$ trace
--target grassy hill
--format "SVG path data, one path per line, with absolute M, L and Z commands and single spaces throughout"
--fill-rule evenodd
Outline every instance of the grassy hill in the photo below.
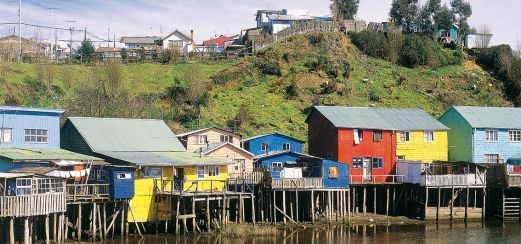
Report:
M 240 120 L 241 133 L 246 136 L 273 131 L 278 131 L 305 140 L 307 128 L 305 122 L 306 115 L 314 105 L 379 106 L 388 107 L 420 107 L 434 116 L 440 116 L 450 105 L 511 105 L 502 92 L 501 84 L 472 61 L 467 61 L 462 65 L 447 66 L 435 69 L 425 68 L 410 69 L 364 55 L 352 44 L 349 37 L 339 33 L 312 33 L 293 37 L 262 51 L 258 55 L 231 62 L 197 64 L 203 74 L 203 78 L 212 81 L 208 89 L 208 100 L 200 110 L 200 126 L 214 125 L 224 127 Z M 0 63 L 0 103 L 6 103 L 42 107 L 60 107 L 71 111 L 68 115 L 83 116 L 84 111 L 73 106 L 82 98 L 82 106 L 89 104 L 79 88 L 115 73 L 108 69 L 95 66 Z M 162 65 L 158 64 L 128 64 L 117 68 L 122 75 L 118 79 L 122 81 L 118 88 L 123 90 L 120 100 L 108 100 L 121 105 L 106 116 L 153 117 L 169 120 L 177 120 L 168 113 L 174 109 L 166 97 L 167 90 L 178 80 L 182 80 L 191 64 Z M 181 124 L 189 127 L 192 121 L 172 121 L 172 127 L 177 131 L 183 130 Z M 150 102 L 132 109 L 139 112 L 127 113 L 131 106 L 151 97 L 155 98 Z M 98 77 L 102 72 L 104 76 Z

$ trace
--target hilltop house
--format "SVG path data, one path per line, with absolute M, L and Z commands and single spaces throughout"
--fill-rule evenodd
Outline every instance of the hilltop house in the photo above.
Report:
M 294 138 L 278 133 L 271 133 L 269 134 L 265 134 L 259 135 L 243 140 L 243 148 L 255 155 L 266 154 L 270 152 L 279 151 L 291 151 L 299 153 L 303 153 L 303 141 Z
M 449 150 L 449 160 L 454 161 L 462 161 L 478 163 L 505 163 L 509 158 L 513 157 L 521 152 L 521 108 L 491 107 L 478 107 L 454 106 L 438 119 L 450 129 L 448 136 Z
M 447 127 L 440 123 L 420 109 L 398 109 L 362 107 L 334 107 L 316 106 L 311 114 L 307 117 L 309 150 L 310 154 L 316 156 L 345 163 L 351 165 L 351 172 L 352 182 L 361 182 L 368 181 L 377 182 L 398 181 L 395 176 L 397 160 L 416 160 L 426 162 L 447 159 Z
M 170 213 L 172 206 L 165 200 L 154 203 L 157 190 L 169 185 L 174 192 L 201 190 L 211 190 L 222 191 L 228 178 L 227 169 L 231 161 L 213 158 L 195 154 L 187 151 L 168 127 L 164 121 L 147 119 L 86 118 L 78 118 L 70 117 L 62 127 L 62 147 L 73 151 L 101 157 L 115 165 L 133 166 L 135 178 L 134 183 L 135 193 L 132 201 L 136 222 L 148 222 L 158 220 L 168 220 L 172 217 Z M 166 212 L 157 213 L 156 204 L 160 205 Z M 174 181 L 176 185 L 170 185 Z
M 177 135 L 181 142 L 189 152 L 193 152 L 225 160 L 229 160 L 233 161 L 233 164 L 228 166 L 228 174 L 230 178 L 234 178 L 246 176 L 253 172 L 253 154 L 245 150 L 240 147 L 241 139 L 240 135 L 214 127 L 209 127 Z
M 437 31 L 436 37 L 440 39 L 443 43 L 457 43 L 458 41 L 458 35 L 459 27 L 456 25 L 451 25 L 453 26 L 449 29 L 451 30 L 444 30 L 442 29 Z
M 325 17 L 311 16 L 309 10 L 284 9 L 282 10 L 259 10 L 256 16 L 257 28 L 263 29 L 266 32 L 270 34 L 275 34 L 285 29 L 291 27 L 295 23 L 300 21 L 319 20 L 331 20 L 331 17 Z
M 193 39 L 193 29 L 190 36 L 176 29 L 164 37 L 160 39 L 160 46 L 162 46 L 163 50 L 170 49 L 168 48 L 173 48 L 178 49 L 181 53 L 185 55 L 193 51 L 195 46 Z
M 157 36 L 122 36 L 120 40 L 121 43 L 124 43 L 125 47 L 131 49 L 138 48 L 151 49 L 155 49 L 159 46 L 161 42 L 161 38 Z
M 36 168 L 45 174 L 60 168 L 66 168 L 71 165 L 80 166 L 87 162 L 100 159 L 95 157 L 74 153 L 66 150 L 60 149 L 60 116 L 65 111 L 57 109 L 29 108 L 22 107 L 0 106 L 0 172 L 7 172 L 24 168 L 27 172 L 28 168 Z M 44 167 L 46 172 L 41 171 Z

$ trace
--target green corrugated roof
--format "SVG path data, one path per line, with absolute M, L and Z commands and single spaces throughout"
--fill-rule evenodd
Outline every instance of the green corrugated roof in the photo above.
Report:
M 142 119 L 127 119 L 105 118 L 86 118 L 72 117 L 68 119 L 77 129 L 94 152 L 105 152 L 109 151 L 122 152 L 147 152 L 170 151 L 186 151 L 183 145 L 169 128 L 164 121 L 160 120 Z
M 521 129 L 521 108 L 501 107 L 482 107 L 460 106 L 454 106 L 453 109 L 454 109 L 465 118 L 465 120 L 469 123 L 471 127 L 476 128 L 485 128 L 508 129 Z
M 182 166 L 223 165 L 227 165 L 233 163 L 231 160 L 227 160 L 210 157 L 189 152 L 99 152 L 99 153 L 111 158 L 117 159 L 137 165 L 156 166 Z
M 365 107 L 352 107 L 330 106 L 316 106 L 315 109 L 328 119 L 335 127 L 342 128 L 376 129 L 385 130 L 448 130 L 448 128 L 427 113 L 420 109 L 400 108 L 387 108 Z
M 8 148 L 0 149 L 0 157 L 6 158 L 15 161 L 23 161 L 46 160 L 102 160 L 102 159 L 95 157 L 90 156 L 76 153 L 61 149 L 26 149 Z

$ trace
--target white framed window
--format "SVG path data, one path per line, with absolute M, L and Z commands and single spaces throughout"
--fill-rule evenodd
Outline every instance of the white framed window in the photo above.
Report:
M 139 172 L 139 177 L 144 178 L 160 178 L 162 175 L 162 168 L 156 167 L 142 167 Z
M 410 142 L 410 131 L 404 131 L 400 132 L 400 141 L 403 142 Z
M 405 160 L 405 156 L 401 155 L 399 155 L 398 157 L 397 155 L 397 160 L 404 161 Z
M 96 180 L 96 170 L 90 170 L 89 176 L 89 180 Z
M 0 143 L 12 143 L 12 129 L 10 128 L 0 128 Z
M 285 151 L 289 151 L 291 148 L 290 143 L 283 143 L 283 150 Z
M 25 142 L 32 143 L 48 143 L 48 130 L 40 129 L 25 129 Z
M 384 168 L 384 159 L 382 158 L 372 158 L 372 168 L 375 169 L 380 169 Z
M 241 165 L 245 165 L 245 159 L 234 159 L 234 169 L 235 171 L 239 171 L 241 169 Z
M 207 135 L 196 135 L 196 143 L 199 144 L 206 144 L 207 142 Z
M 130 179 L 132 178 L 130 173 L 118 173 L 117 175 L 117 179 Z
M 183 47 L 183 41 L 181 40 L 168 40 L 168 47 L 175 47 L 179 48 Z
M 205 167 L 203 166 L 197 166 L 197 178 L 200 179 L 204 179 L 205 175 Z
M 261 150 L 263 151 L 267 151 L 268 149 L 268 143 L 262 143 L 261 146 Z
M 96 177 L 97 181 L 106 181 L 107 179 L 107 172 L 104 170 L 96 170 Z
M 484 163 L 499 163 L 500 159 L 500 155 L 498 154 L 484 154 Z
M 352 160 L 352 168 L 355 169 L 359 169 L 363 168 L 363 163 L 364 159 L 359 157 L 354 157 Z
M 220 141 L 222 142 L 226 142 L 233 143 L 233 136 L 227 135 L 221 135 L 220 137 Z
M 220 167 L 218 166 L 208 166 L 208 175 L 211 177 L 219 176 L 220 174 Z
M 496 142 L 500 141 L 498 139 L 498 130 L 486 130 L 485 133 L 485 141 L 488 142 Z
M 18 178 L 20 179 L 16 179 L 16 195 L 28 195 L 32 193 L 32 179 L 28 178 Z
M 54 193 L 63 192 L 65 191 L 64 187 L 64 183 L 62 179 L 41 178 L 36 180 L 36 186 L 37 190 L 35 191 L 39 194 L 48 193 Z
M 283 167 L 283 163 L 281 162 L 272 162 L 272 168 L 282 168 Z
M 509 142 L 521 142 L 521 130 L 512 130 L 510 131 L 509 132 Z
M 434 137 L 434 131 L 424 131 L 424 141 L 427 142 L 434 142 L 435 138 Z
M 382 141 L 382 131 L 373 131 L 373 140 L 374 142 L 378 142 Z

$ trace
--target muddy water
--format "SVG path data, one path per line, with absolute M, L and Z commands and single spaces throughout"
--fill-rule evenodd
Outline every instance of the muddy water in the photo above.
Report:
M 218 243 L 229 244 L 291 244 L 310 243 L 314 244 L 359 243 L 467 243 L 475 244 L 484 243 L 521 243 L 521 227 L 519 223 L 515 222 L 505 224 L 499 222 L 495 223 L 488 223 L 484 225 L 480 223 L 470 223 L 466 225 L 462 223 L 455 224 L 443 223 L 445 224 L 407 225 L 381 226 L 360 225 L 352 227 L 342 226 L 337 226 L 331 227 L 325 226 L 313 228 L 299 229 L 282 229 L 277 236 L 264 237 L 226 238 L 222 237 L 198 235 L 182 236 L 147 236 L 143 239 L 135 239 L 107 241 L 106 243 L 127 243 L 131 244 L 174 243 L 185 244 L 208 243 L 214 244 Z

